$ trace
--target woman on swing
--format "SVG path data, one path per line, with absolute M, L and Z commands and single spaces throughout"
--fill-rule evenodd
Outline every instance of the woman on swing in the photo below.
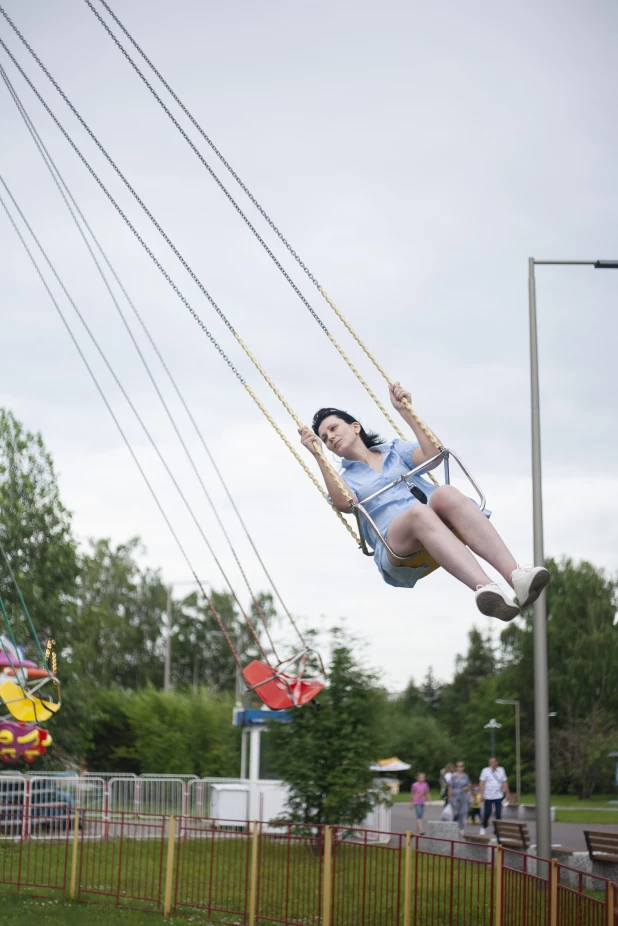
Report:
M 422 550 L 427 550 L 440 566 L 475 592 L 476 605 L 483 614 L 507 621 L 516 617 L 522 608 L 536 600 L 549 581 L 549 572 L 543 567 L 519 567 L 500 536 L 477 505 L 453 486 L 445 485 L 437 487 L 419 475 L 408 479 L 420 490 L 415 496 L 403 481 L 365 506 L 396 556 L 406 558 Z M 411 396 L 398 382 L 389 386 L 391 403 L 415 434 L 417 443 L 396 439 L 386 443 L 376 434 L 366 432 L 358 421 L 346 412 L 332 408 L 321 408 L 314 416 L 311 431 L 307 426 L 299 429 L 302 444 L 316 457 L 333 504 L 341 512 L 350 512 L 350 504 L 320 457 L 316 444 L 316 434 L 328 449 L 341 458 L 343 470 L 342 476 L 355 502 L 363 500 L 413 468 L 419 466 L 437 454 L 435 446 L 402 403 Z M 365 521 L 363 527 L 366 538 L 375 549 L 374 559 L 383 578 L 389 585 L 412 588 L 424 573 L 425 567 L 412 567 L 396 563 Z M 517 604 L 486 573 L 473 553 L 494 567 L 514 590 Z M 452 528 L 460 534 L 463 544 L 453 535 Z

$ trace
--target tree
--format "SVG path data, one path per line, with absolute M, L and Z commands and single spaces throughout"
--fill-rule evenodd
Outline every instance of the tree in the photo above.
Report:
M 480 761 L 480 753 L 486 754 L 488 747 L 484 742 L 483 727 L 495 711 L 495 704 L 491 703 L 486 706 L 487 698 L 482 694 L 489 689 L 484 683 L 495 676 L 497 667 L 492 638 L 484 635 L 475 626 L 468 632 L 468 649 L 465 656 L 456 655 L 455 672 L 452 682 L 444 686 L 439 704 L 439 716 L 457 743 L 459 755 L 469 763 Z
M 172 681 L 175 686 L 204 684 L 209 690 L 235 692 L 237 665 L 229 646 L 210 608 L 199 593 L 195 592 L 174 606 L 174 628 L 172 642 Z M 229 593 L 212 591 L 209 596 L 226 629 L 243 665 L 256 656 L 256 647 L 245 621 L 239 615 L 235 601 Z M 253 620 L 256 631 L 260 630 L 259 624 Z
M 586 787 L 606 787 L 605 765 L 598 760 L 600 774 L 595 776 L 591 770 L 592 756 L 599 757 L 606 741 L 618 743 L 618 687 L 614 681 L 618 676 L 617 582 L 591 564 L 564 559 L 546 561 L 553 578 L 547 590 L 549 687 L 550 707 L 559 714 L 552 722 L 552 747 L 556 750 L 551 766 L 552 788 L 583 793 Z M 485 637 L 476 629 L 470 631 L 467 655 L 457 657 L 453 681 L 444 686 L 440 698 L 431 700 L 438 706 L 434 716 L 448 729 L 456 744 L 458 753 L 473 771 L 485 764 L 489 750 L 489 736 L 484 726 L 493 715 L 503 724 L 495 739 L 501 761 L 514 772 L 515 713 L 511 707 L 498 707 L 496 698 L 520 701 L 522 761 L 522 779 L 524 790 L 534 788 L 534 744 L 533 609 L 529 607 L 520 619 L 508 625 L 501 634 L 502 652 L 497 657 L 491 637 Z M 436 686 L 430 671 L 423 687 L 432 691 Z
M 116 687 L 100 690 L 98 698 L 89 700 L 89 726 L 81 751 L 93 771 L 118 771 L 142 773 L 194 774 L 198 776 L 231 776 L 237 774 L 240 762 L 240 732 L 232 724 L 233 699 L 229 696 L 214 696 L 203 690 L 196 692 L 161 692 L 147 686 L 137 691 L 129 691 Z
M 38 633 L 42 638 L 53 636 L 61 648 L 65 645 L 66 614 L 71 610 L 75 583 L 78 570 L 75 541 L 71 533 L 71 515 L 61 502 L 53 462 L 40 434 L 31 433 L 8 411 L 0 409 L 0 538 Z M 32 638 L 15 589 L 4 561 L 0 558 L 0 593 L 6 605 L 19 642 L 28 645 L 28 655 L 36 655 L 32 647 Z
M 553 722 L 554 742 L 561 747 L 563 759 L 551 765 L 552 786 L 581 791 L 581 784 L 576 784 L 577 773 L 568 771 L 564 763 L 565 741 L 558 733 L 567 730 L 566 739 L 570 741 L 579 724 L 585 725 L 592 717 L 604 715 L 614 719 L 614 729 L 618 728 L 618 688 L 615 683 L 618 673 L 618 627 L 616 621 L 618 583 L 587 561 L 576 563 L 568 557 L 558 561 L 547 559 L 552 579 L 547 589 L 549 694 L 551 710 L 557 710 L 557 716 Z M 529 608 L 524 615 L 523 623 L 519 621 L 508 626 L 501 635 L 504 648 L 505 666 L 500 676 L 500 697 L 516 696 L 521 702 L 522 730 L 522 749 L 527 763 L 534 764 L 534 742 L 533 609 Z M 517 695 L 505 695 L 504 690 Z
M 439 701 L 442 695 L 442 685 L 435 677 L 433 673 L 433 669 L 430 665 L 421 684 L 420 694 L 423 700 L 431 710 L 437 710 L 439 705 Z
M 163 680 L 163 656 L 162 631 L 167 599 L 159 571 L 139 567 L 138 558 L 145 550 L 137 537 L 125 543 L 114 546 L 109 539 L 90 541 L 88 550 L 80 556 L 77 589 L 77 606 L 71 621 L 70 648 L 66 655 L 64 677 L 66 681 L 76 683 L 87 678 L 103 686 L 117 684 L 127 688 L 135 688 L 151 683 L 161 687 Z
M 399 699 L 406 710 L 417 712 L 422 711 L 424 704 L 425 704 L 421 690 L 416 686 L 413 679 L 411 678 L 408 683 L 400 699 Z
M 396 756 L 411 765 L 410 771 L 401 775 L 402 789 L 408 788 L 418 772 L 424 772 L 431 787 L 434 788 L 438 786 L 440 769 L 448 762 L 455 760 L 457 751 L 454 739 L 435 715 L 429 712 L 423 703 L 411 709 L 404 697 L 390 702 L 384 706 L 380 725 L 382 736 L 380 755 L 385 757 Z
M 613 762 L 608 756 L 609 752 L 615 750 L 618 740 L 618 727 L 615 716 L 611 717 L 599 708 L 594 708 L 589 717 L 576 720 L 570 720 L 552 735 L 552 768 L 554 781 L 562 781 L 562 790 L 573 790 L 580 799 L 589 799 L 599 784 L 607 791 L 611 786 L 612 780 Z
M 359 824 L 374 803 L 371 796 L 372 774 L 368 765 L 378 757 L 380 707 L 384 700 L 373 675 L 365 670 L 356 662 L 350 645 L 339 632 L 334 632 L 332 655 L 328 672 L 328 686 L 319 698 L 320 710 L 313 704 L 291 710 L 292 722 L 272 724 L 269 734 L 276 772 L 290 787 L 288 806 L 290 819 L 307 824 Z

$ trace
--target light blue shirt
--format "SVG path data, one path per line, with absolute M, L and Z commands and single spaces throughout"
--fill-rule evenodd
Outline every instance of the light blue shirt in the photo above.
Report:
M 421 448 L 418 443 L 396 439 L 371 448 L 371 452 L 379 452 L 383 458 L 382 470 L 378 473 L 367 464 L 357 461 L 342 460 L 343 478 L 360 502 L 414 468 L 412 457 L 413 450 Z M 390 523 L 399 515 L 413 505 L 422 503 L 410 491 L 405 483 L 401 482 L 368 503 L 364 506 L 384 536 Z M 407 480 L 421 489 L 429 499 L 436 487 L 422 476 L 412 476 Z M 374 532 L 367 521 L 361 516 L 365 538 L 373 548 L 378 542 Z

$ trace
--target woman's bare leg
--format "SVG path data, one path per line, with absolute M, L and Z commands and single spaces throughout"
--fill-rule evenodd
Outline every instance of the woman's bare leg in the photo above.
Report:
M 517 567 L 517 563 L 497 531 L 477 506 L 457 489 L 453 486 L 445 485 L 439 487 L 431 496 L 429 506 L 442 518 L 456 529 L 467 546 L 475 553 L 495 568 L 510 585 L 511 575 Z
M 438 514 L 430 506 L 418 504 L 413 506 L 393 520 L 388 529 L 387 538 L 389 545 L 396 554 L 403 557 L 410 556 L 422 549 L 426 549 L 444 569 L 472 590 L 492 582 L 470 551 L 457 539 Z M 396 565 L 402 565 L 395 560 L 390 559 Z

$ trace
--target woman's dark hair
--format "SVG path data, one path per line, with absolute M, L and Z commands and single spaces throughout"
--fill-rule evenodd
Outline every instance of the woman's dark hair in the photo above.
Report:
M 319 437 L 319 429 L 320 425 L 324 419 L 332 415 L 336 416 L 349 424 L 359 423 L 358 420 L 346 412 L 335 408 L 321 408 L 315 414 L 312 421 L 312 428 L 315 434 Z M 361 424 L 359 435 L 367 449 L 384 443 L 384 439 L 374 432 L 366 432 Z

